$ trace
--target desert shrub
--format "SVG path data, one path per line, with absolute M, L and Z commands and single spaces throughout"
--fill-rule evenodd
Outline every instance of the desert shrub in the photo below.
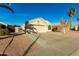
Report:
M 57 27 L 53 27 L 52 31 L 55 31 L 53 32 L 57 31 Z
M 25 31 L 29 34 L 31 34 L 31 30 L 29 29 L 28 29 Z
M 5 29 L 0 29 L 0 36 L 7 35 L 9 34 L 9 30 L 7 28 Z
M 59 31 L 61 31 L 63 27 L 61 26 L 53 26 L 52 32 L 53 31 L 61 32 Z
M 61 32 L 59 31 L 61 31 L 63 27 L 62 26 L 58 26 L 57 29 L 57 31 Z

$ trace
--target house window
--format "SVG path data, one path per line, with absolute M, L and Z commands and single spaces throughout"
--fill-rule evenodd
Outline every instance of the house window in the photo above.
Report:
M 48 30 L 51 30 L 51 25 L 48 25 Z

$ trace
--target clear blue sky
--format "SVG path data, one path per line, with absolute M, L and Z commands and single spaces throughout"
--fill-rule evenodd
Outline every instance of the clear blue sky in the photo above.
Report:
M 78 23 L 76 19 L 79 17 L 79 4 L 75 3 L 77 4 L 71 3 L 73 4 L 68 3 L 70 4 L 66 3 L 67 4 L 63 3 L 47 3 L 49 4 L 45 3 L 41 4 L 40 2 L 40 4 L 38 3 L 34 4 L 36 3 L 32 3 L 26 4 L 28 3 L 22 4 L 24 3 L 19 4 L 21 3 L 15 3 L 17 4 L 14 3 L 9 7 L 14 8 L 12 9 L 16 12 L 13 14 L 8 10 L 4 8 L 1 8 L 0 6 L 0 20 L 1 22 L 5 22 L 11 24 L 19 24 L 17 25 L 22 24 L 27 20 L 32 19 L 39 17 L 42 17 L 47 20 L 53 23 L 57 23 L 61 20 L 60 19 L 64 18 L 62 19 L 69 20 L 69 17 L 67 13 L 69 9 L 73 7 L 74 8 L 76 9 L 75 15 L 74 15 L 72 19 L 73 19 L 73 23 L 76 24 L 78 24 L 79 22 Z

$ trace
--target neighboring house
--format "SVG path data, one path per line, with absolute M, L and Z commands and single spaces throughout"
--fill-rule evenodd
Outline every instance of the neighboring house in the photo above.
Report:
M 19 27 L 15 27 L 15 33 L 16 33 L 20 32 L 20 28 Z
M 51 31 L 52 27 L 52 24 L 46 20 L 42 18 L 36 18 L 34 19 L 29 21 L 28 23 L 31 25 L 33 25 L 34 28 L 37 29 L 38 32 L 46 32 Z
M 20 26 L 16 26 L 15 29 L 15 33 L 22 33 L 23 32 L 21 27 Z
M 0 22 L 0 24 L 2 24 L 6 26 L 9 24 L 2 22 Z
M 21 26 L 22 30 L 25 30 L 25 24 L 24 24 L 22 25 Z
M 0 23 L 0 28 L 4 28 L 8 26 L 8 24 L 1 22 Z

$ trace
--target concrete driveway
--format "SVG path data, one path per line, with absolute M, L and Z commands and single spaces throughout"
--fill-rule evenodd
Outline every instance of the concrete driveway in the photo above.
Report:
M 31 49 L 31 51 L 34 51 L 27 54 L 29 55 L 36 55 L 40 56 L 38 55 L 45 56 L 66 56 L 75 55 L 79 55 L 79 32 L 70 32 L 65 34 L 58 32 L 50 32 L 46 33 L 40 33 L 40 39 L 36 42 L 40 44 L 42 48 L 41 48 L 37 50 Z M 38 42 L 42 42 L 42 40 L 43 40 L 45 44 L 41 43 Z
M 12 42 L 7 49 L 6 48 L 5 54 L 13 56 L 20 56 L 24 55 L 24 53 L 28 50 L 28 54 L 27 52 L 26 56 L 69 56 L 74 55 L 72 56 L 76 55 L 74 56 L 79 56 L 79 32 L 71 32 L 64 34 L 60 32 L 48 32 L 46 33 L 40 33 L 40 37 L 38 39 L 35 43 L 35 44 L 32 45 L 29 49 L 29 51 L 28 48 L 31 44 L 32 44 L 35 39 L 33 39 L 29 36 L 27 34 L 23 34 L 18 36 L 15 36 Z M 11 36 L 10 38 L 2 39 L 0 39 L 0 54 L 3 53 L 3 52 L 5 48 L 12 38 Z M 33 34 L 32 36 L 34 36 Z

